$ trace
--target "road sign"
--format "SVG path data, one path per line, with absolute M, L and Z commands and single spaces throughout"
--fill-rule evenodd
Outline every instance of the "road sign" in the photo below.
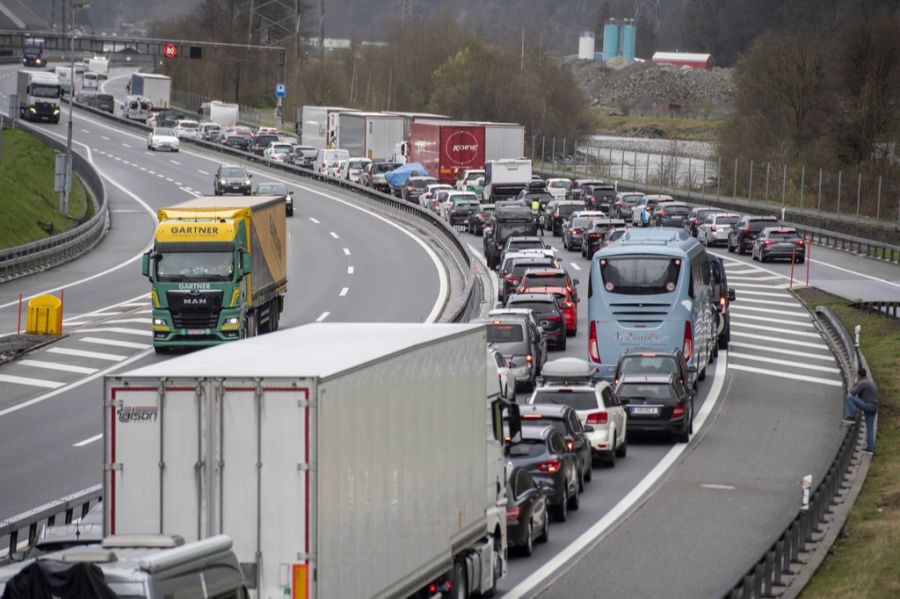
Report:
M 167 43 L 163 45 L 163 55 L 167 58 L 173 58 L 177 56 L 177 48 L 175 44 L 171 43 Z
M 283 83 L 276 83 L 275 90 L 275 95 L 277 98 L 281 98 L 285 97 L 285 84 Z

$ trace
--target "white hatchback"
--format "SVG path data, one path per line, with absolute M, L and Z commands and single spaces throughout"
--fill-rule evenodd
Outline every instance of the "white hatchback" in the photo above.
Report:
M 591 446 L 592 454 L 595 458 L 614 467 L 617 457 L 625 457 L 627 453 L 627 413 L 609 383 L 602 381 L 592 385 L 565 386 L 557 385 L 542 386 L 536 389 L 528 400 L 528 404 L 560 404 L 569 405 L 575 409 L 584 427 Z
M 199 129 L 200 125 L 197 121 L 191 120 L 178 120 L 174 128 L 175 134 L 181 139 L 199 139 Z

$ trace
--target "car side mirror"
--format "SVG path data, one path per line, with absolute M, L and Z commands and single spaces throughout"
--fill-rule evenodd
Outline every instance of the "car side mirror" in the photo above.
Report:
M 253 174 L 251 173 L 252 174 L 248 174 L 248 178 L 252 179 L 253 178 Z
M 578 279 L 573 279 L 573 283 L 576 285 L 580 284 L 580 280 Z
M 149 278 L 150 276 L 150 252 L 145 252 L 142 257 L 142 275 Z
M 732 302 L 736 301 L 736 293 L 734 289 L 732 288 L 728 288 L 727 292 L 727 296 L 729 301 Z

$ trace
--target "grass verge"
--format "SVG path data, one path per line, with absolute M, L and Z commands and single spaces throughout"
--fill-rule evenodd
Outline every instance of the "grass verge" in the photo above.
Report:
M 860 348 L 868 363 L 873 377 L 878 386 L 880 401 L 875 455 L 871 463 L 867 478 L 847 521 L 843 537 L 838 539 L 825 560 L 801 595 L 801 599 L 897 598 L 900 594 L 900 515 L 900 460 L 895 459 L 900 452 L 900 325 L 897 321 L 850 307 L 848 300 L 811 288 L 797 291 L 797 295 L 810 306 L 825 305 L 833 310 L 852 334 L 855 325 L 861 325 Z
M 715 141 L 718 130 L 723 121 L 712 119 L 693 119 L 658 116 L 614 116 L 599 114 L 596 119 L 597 125 L 595 133 L 609 135 L 646 137 L 649 132 L 653 132 L 665 139 L 672 139 L 711 142 Z
M 93 204 L 79 178 L 74 178 L 68 215 L 58 213 L 59 196 L 54 190 L 55 153 L 28 132 L 14 129 L 4 129 L 3 134 L 2 160 L 0 160 L 0 249 L 39 240 L 72 228 L 93 214 Z

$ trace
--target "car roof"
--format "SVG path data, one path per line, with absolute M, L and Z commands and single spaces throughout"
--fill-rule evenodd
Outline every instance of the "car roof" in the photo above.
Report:
M 772 232 L 795 233 L 798 233 L 797 229 L 793 227 L 779 226 L 774 227 L 767 227 L 762 230 L 761 233 Z
M 623 375 L 619 384 L 670 384 L 676 375 L 674 373 L 662 374 L 646 374 L 635 373 Z
M 521 294 L 513 294 L 508 298 L 507 303 L 513 302 L 514 299 L 518 301 L 541 301 L 555 304 L 555 299 L 552 294 L 544 293 L 525 293 Z
M 575 411 L 573 407 L 567 404 L 558 404 L 543 403 L 539 404 L 524 404 L 520 406 L 520 413 L 524 413 L 529 412 L 539 414 L 544 417 L 553 418 L 557 418 L 561 420 L 565 418 L 567 412 L 571 411 Z M 523 423 L 523 426 L 528 426 L 528 424 Z M 537 426 L 533 424 L 529 426 Z
M 517 321 L 521 321 L 522 318 L 533 319 L 533 310 L 520 308 L 499 308 L 490 311 L 488 314 L 489 321 L 501 320 L 505 317 L 511 318 Z
M 674 358 L 680 355 L 680 350 L 659 351 L 650 349 L 651 350 L 633 349 L 622 352 L 620 356 L 620 360 L 626 357 L 669 357 Z M 721 260 L 717 255 L 716 257 Z
M 544 440 L 555 430 L 552 426 L 522 423 L 521 431 L 523 439 L 527 439 Z
M 560 274 L 564 275 L 567 274 L 565 270 L 560 267 L 546 267 L 548 268 L 543 268 L 527 269 L 523 276 L 532 275 L 555 274 Z
M 543 238 L 538 236 L 510 236 L 507 241 L 507 243 L 527 241 L 536 242 L 544 242 Z

